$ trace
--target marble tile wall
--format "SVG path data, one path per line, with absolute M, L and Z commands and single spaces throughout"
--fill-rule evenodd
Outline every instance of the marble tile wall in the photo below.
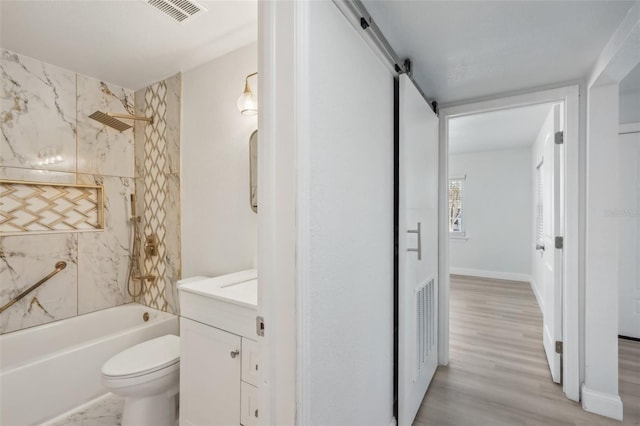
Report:
M 0 178 L 41 182 L 92 184 L 105 185 L 105 231 L 98 232 L 0 236 L 0 306 L 51 271 L 56 261 L 65 259 L 67 267 L 48 282 L 0 315 L 0 334 L 81 314 L 133 301 L 126 289 L 131 235 L 129 197 L 135 190 L 134 132 L 130 130 L 121 133 L 89 119 L 88 115 L 97 110 L 124 113 L 134 113 L 134 91 L 64 69 L 3 49 L 0 63 L 1 79 L 0 118 L 1 125 L 0 154 Z M 61 157 L 61 161 L 43 165 L 43 157 L 52 152 Z
M 137 115 L 154 116 L 154 124 L 136 124 L 136 192 L 144 195 L 138 198 L 138 211 L 143 212 L 141 227 L 144 236 L 155 235 L 158 240 L 158 256 L 145 256 L 144 273 L 156 277 L 155 281 L 147 281 L 143 290 L 141 302 L 151 307 L 173 313 L 179 313 L 177 289 L 177 281 L 181 276 L 180 205 L 180 134 L 182 78 L 181 73 L 136 92 L 135 101 Z

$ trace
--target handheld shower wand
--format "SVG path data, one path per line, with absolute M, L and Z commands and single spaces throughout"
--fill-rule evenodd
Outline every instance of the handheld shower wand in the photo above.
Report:
M 130 220 L 132 223 L 132 239 L 127 286 L 127 290 L 130 296 L 134 298 L 134 300 L 141 295 L 144 289 L 144 279 L 142 276 L 140 268 L 140 246 L 138 236 L 138 225 L 140 221 L 140 217 L 136 215 L 136 197 L 134 193 L 130 194 L 131 214 Z M 135 288 L 135 280 L 141 280 L 141 286 L 140 291 L 136 293 Z M 134 288 L 132 292 L 131 288 L 131 282 L 134 281 Z

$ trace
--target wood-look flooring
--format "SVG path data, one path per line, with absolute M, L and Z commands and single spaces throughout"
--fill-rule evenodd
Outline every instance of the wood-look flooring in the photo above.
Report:
M 414 426 L 441 426 L 590 425 L 640 425 L 640 342 L 619 340 L 620 394 L 624 404 L 624 419 L 623 423 L 583 411 L 580 404 L 567 400 L 560 386 L 552 382 L 542 344 L 542 317 L 534 295 L 528 283 L 452 276 L 450 296 L 450 364 L 446 367 L 439 367 L 414 422 Z

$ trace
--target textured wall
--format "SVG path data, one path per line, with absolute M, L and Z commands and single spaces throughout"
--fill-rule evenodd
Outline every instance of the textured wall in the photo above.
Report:
M 184 224 L 182 228 L 185 277 L 200 275 L 216 276 L 253 268 L 257 246 L 257 214 L 252 211 L 249 200 L 249 138 L 257 126 L 257 116 L 242 116 L 235 103 L 243 88 L 245 76 L 257 70 L 257 45 L 253 43 L 186 72 L 183 77 L 184 91 L 183 103 L 184 111 L 182 150 L 184 164 L 189 164 L 182 172 Z M 249 82 L 254 93 L 258 94 L 257 79 L 253 76 Z
M 4 333 L 117 305 L 131 301 L 126 289 L 130 235 L 128 198 L 134 187 L 134 138 L 131 130 L 121 133 L 87 118 L 97 110 L 124 113 L 134 113 L 133 91 L 119 87 L 2 49 L 1 72 L 2 97 L 1 102 L 0 178 L 30 181 L 105 185 L 105 230 L 101 232 L 66 233 L 8 236 L 0 236 L 0 304 L 3 304 L 52 270 L 57 260 L 65 260 L 69 266 L 51 280 L 0 315 L 0 332 Z M 41 160 L 52 152 L 61 157 L 61 161 L 44 165 Z
M 302 294 L 299 309 L 302 341 L 299 350 L 301 399 L 298 423 L 306 425 L 388 425 L 392 422 L 393 386 L 393 120 L 393 80 L 391 75 L 332 2 L 310 2 L 307 54 L 306 108 L 300 110 L 309 120 L 297 142 L 297 163 L 305 176 L 298 179 L 298 265 L 301 279 L 296 286 Z

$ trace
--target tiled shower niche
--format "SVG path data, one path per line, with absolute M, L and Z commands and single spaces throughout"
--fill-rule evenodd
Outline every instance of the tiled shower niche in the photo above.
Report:
M 104 200 L 103 187 L 94 185 L 67 185 L 18 181 L 0 180 L 0 235 L 17 235 L 33 233 L 56 232 L 65 232 L 100 231 L 104 229 Z

